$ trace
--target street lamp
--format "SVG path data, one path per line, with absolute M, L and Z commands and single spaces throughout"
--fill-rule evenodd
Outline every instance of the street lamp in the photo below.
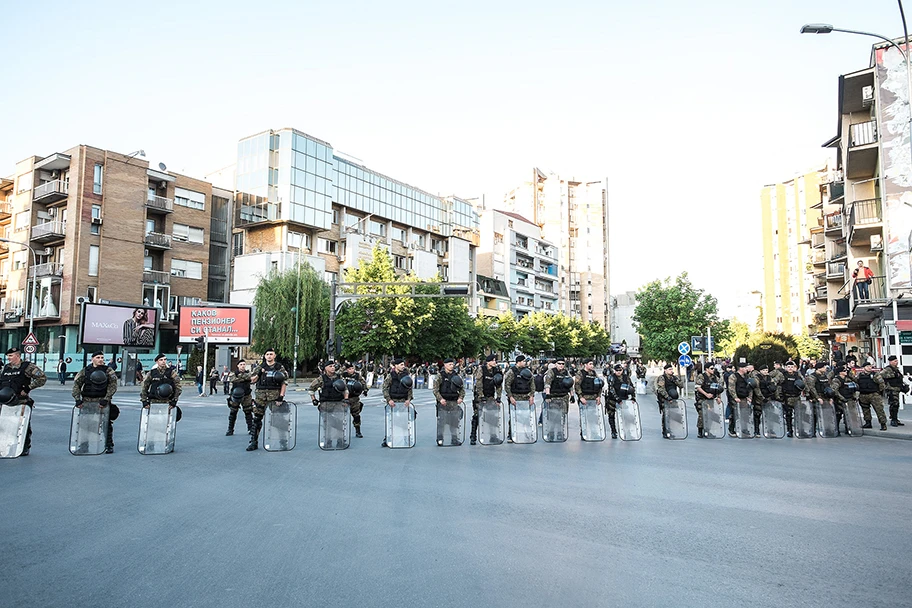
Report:
M 16 244 L 28 249 L 32 255 L 32 266 L 30 269 L 32 276 L 32 297 L 29 299 L 27 308 L 29 319 L 29 333 L 33 334 L 34 308 L 34 301 L 37 296 L 37 263 L 35 250 L 27 243 L 6 238 L 0 237 L 0 242 L 4 242 L 12 244 Z

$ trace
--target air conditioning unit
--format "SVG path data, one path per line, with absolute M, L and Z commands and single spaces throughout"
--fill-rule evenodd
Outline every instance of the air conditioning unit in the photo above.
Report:
M 47 209 L 47 215 L 50 217 L 55 217 L 57 213 L 57 209 L 53 207 Z
M 870 251 L 874 252 L 883 250 L 883 246 L 882 235 L 878 234 L 874 234 L 870 236 Z
M 102 223 L 102 218 L 100 217 L 92 217 L 91 220 L 91 224 L 96 225 L 101 225 Z
M 57 170 L 55 170 L 51 172 L 50 175 L 52 179 L 56 179 L 59 178 L 60 172 Z
M 89 298 L 88 298 L 84 296 L 78 296 L 76 299 L 76 303 L 77 305 L 81 305 L 85 303 L 90 302 Z
M 167 187 L 167 182 L 165 181 L 161 181 L 159 184 L 159 188 L 163 189 L 164 191 Z
M 46 247 L 38 254 L 40 255 L 49 256 L 51 255 L 53 251 L 51 247 Z
M 866 86 L 862 88 L 862 107 L 867 108 L 874 104 L 874 93 L 873 86 Z

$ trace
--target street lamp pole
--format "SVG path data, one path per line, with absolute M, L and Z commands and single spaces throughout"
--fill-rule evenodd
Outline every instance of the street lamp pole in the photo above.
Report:
M 29 333 L 33 334 L 34 308 L 34 302 L 37 295 L 37 260 L 35 250 L 27 243 L 6 238 L 0 238 L 0 242 L 16 244 L 28 249 L 32 255 L 32 267 L 30 268 L 32 283 L 32 297 L 29 299 L 27 308 L 29 319 Z

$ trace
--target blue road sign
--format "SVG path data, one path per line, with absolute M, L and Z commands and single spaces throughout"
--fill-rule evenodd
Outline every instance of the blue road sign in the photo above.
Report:
M 693 363 L 691 358 L 688 354 L 683 354 L 679 357 L 678 362 L 679 366 L 684 367 L 689 367 Z
M 677 351 L 682 355 L 687 355 L 690 351 L 690 345 L 686 342 L 681 342 L 678 346 Z

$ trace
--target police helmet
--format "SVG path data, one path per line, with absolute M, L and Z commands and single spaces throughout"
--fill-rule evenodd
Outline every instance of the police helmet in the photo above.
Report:
M 803 390 L 806 386 L 806 385 L 803 379 L 799 378 L 794 381 L 794 386 L 800 390 Z
M 563 387 L 569 389 L 573 387 L 574 383 L 574 382 L 573 378 L 569 376 L 565 376 L 562 380 L 561 383 Z
M 746 381 L 749 386 L 753 388 L 758 388 L 758 382 L 756 378 L 747 378 Z
M 830 398 L 834 396 L 835 392 L 832 388 L 831 386 L 827 385 L 823 387 L 823 393 L 825 397 Z
M 337 379 L 332 383 L 332 387 L 337 391 L 341 393 L 344 393 L 346 389 L 346 382 L 342 379 Z
M 236 401 L 240 401 L 244 397 L 245 393 L 244 389 L 240 386 L 236 386 L 231 389 L 231 395 L 232 399 Z
M 286 374 L 280 371 L 275 371 L 273 374 L 273 380 L 277 383 L 281 383 L 285 381 L 287 377 Z
M 844 384 L 848 389 L 852 391 L 856 391 L 858 387 L 857 383 L 853 382 L 848 382 Z
M 496 372 L 498 373 L 493 374 L 492 379 L 495 385 L 499 385 L 502 384 L 503 380 L 503 374 L 499 372 Z
M 533 374 L 531 370 L 527 368 L 523 368 L 519 373 L 519 376 L 526 380 L 530 380 L 533 378 Z
M 405 375 L 407 376 L 402 377 L 400 381 L 401 385 L 407 389 L 412 388 L 413 384 L 413 380 L 410 375 Z
M 593 379 L 593 385 L 595 389 L 595 390 L 600 391 L 604 385 L 604 383 L 602 379 L 598 377 L 597 377 Z
M 170 397 L 173 393 L 173 389 L 170 384 L 163 384 L 158 385 L 156 392 L 158 398 L 162 399 L 166 399 Z
M 363 391 L 364 387 L 360 381 L 353 379 L 347 380 L 347 386 L 350 396 L 355 397 L 359 396 Z
M 8 404 L 12 403 L 15 399 L 16 395 L 14 389 L 10 387 L 2 387 L 0 390 L 0 403 L 4 404 Z
M 458 388 L 462 388 L 464 384 L 462 377 L 458 375 L 453 375 L 450 379 L 451 384 L 458 389 Z
M 94 369 L 89 375 L 89 381 L 93 384 L 103 384 L 107 383 L 108 379 L 107 373 L 101 369 Z

